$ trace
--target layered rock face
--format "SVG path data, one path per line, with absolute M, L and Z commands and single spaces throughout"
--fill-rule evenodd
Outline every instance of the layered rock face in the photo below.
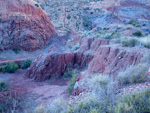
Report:
M 84 67 L 91 61 L 92 57 L 91 55 L 85 55 L 82 53 L 79 52 L 75 53 L 63 53 L 59 54 L 55 53 L 51 54 L 52 53 L 46 54 L 44 54 L 40 56 L 35 60 L 27 71 L 26 70 L 25 77 L 34 79 L 36 81 L 42 81 L 50 79 L 53 76 L 57 77 L 61 77 L 67 68 L 78 68 L 80 69 Z
M 140 51 L 134 50 L 134 47 L 131 52 L 128 49 L 116 47 L 109 46 L 109 41 L 107 40 L 103 40 L 88 38 L 87 38 L 83 40 L 83 41 L 80 48 L 76 51 L 72 53 L 67 52 L 59 53 L 51 53 L 43 54 L 37 58 L 26 72 L 24 76 L 28 78 L 32 78 L 36 81 L 42 81 L 50 79 L 53 76 L 61 77 L 67 68 L 77 68 L 81 69 L 87 66 L 88 66 L 87 71 L 90 73 L 102 73 L 106 74 L 113 75 L 117 74 L 118 71 L 124 69 L 129 65 L 134 65 L 139 63 L 141 58 L 144 51 Z
M 128 66 L 131 65 L 135 65 L 139 63 L 141 58 L 142 58 L 142 54 L 141 53 L 136 51 L 130 52 L 129 52 L 126 50 L 122 50 L 117 48 L 105 47 L 99 47 L 96 52 L 93 59 L 90 63 L 88 69 L 89 72 L 96 73 L 101 73 L 113 75 L 117 73 L 119 70 L 124 69 Z
M 1 0 L 0 3 L 0 50 L 15 49 L 17 48 L 28 51 L 38 49 L 45 45 L 49 39 L 50 35 L 53 33 L 55 33 L 55 30 L 49 19 L 49 18 L 39 5 L 38 5 L 31 0 L 22 1 L 20 0 Z

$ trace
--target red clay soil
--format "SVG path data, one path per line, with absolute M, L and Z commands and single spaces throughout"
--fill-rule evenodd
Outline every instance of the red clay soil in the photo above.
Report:
M 67 100 L 68 95 L 67 90 L 66 92 L 68 80 L 61 79 L 51 80 L 43 82 L 35 82 L 32 80 L 23 78 L 23 73 L 24 75 L 25 70 L 20 70 L 13 74 L 0 74 L 0 81 L 5 80 L 9 83 L 9 87 L 10 91 L 22 96 L 30 95 L 30 98 L 27 98 L 26 102 L 27 101 L 35 101 L 35 103 L 40 104 L 46 104 L 52 102 L 55 98 L 62 97 L 66 98 Z M 1 79 L 2 78 L 4 79 Z

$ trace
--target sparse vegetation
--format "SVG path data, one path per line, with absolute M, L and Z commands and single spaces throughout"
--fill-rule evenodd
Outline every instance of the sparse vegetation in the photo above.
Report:
M 102 8 L 113 10 L 113 5 L 117 5 L 119 7 L 120 3 L 108 3 L 103 0 L 85 0 L 77 1 L 59 0 L 41 0 L 35 0 L 40 3 L 33 4 L 35 8 L 39 7 L 45 10 L 47 14 L 35 21 L 30 17 L 33 15 L 22 14 L 22 12 L 15 12 L 10 16 L 11 22 L 3 20 L 3 27 L 11 29 L 10 31 L 6 29 L 6 33 L 3 29 L 1 34 L 6 40 L 1 40 L 2 47 L 0 48 L 0 52 L 7 47 L 8 41 L 12 39 L 16 36 L 20 36 L 18 40 L 25 40 L 20 38 L 28 37 L 31 38 L 30 35 L 34 35 L 32 38 L 37 37 L 37 40 L 31 40 L 33 43 L 38 44 L 41 36 L 45 43 L 48 38 L 50 38 L 51 30 L 49 30 L 51 25 L 47 26 L 38 24 L 41 20 L 44 24 L 43 18 L 46 19 L 50 18 L 56 29 L 58 36 L 63 36 L 62 43 L 60 42 L 59 37 L 56 36 L 56 40 L 50 40 L 49 47 L 45 44 L 40 45 L 41 52 L 36 54 L 36 55 L 27 51 L 25 54 L 21 52 L 25 52 L 17 46 L 14 46 L 13 52 L 9 50 L 6 57 L 5 53 L 1 59 L 7 60 L 14 56 L 12 59 L 19 59 L 23 56 L 28 58 L 33 57 L 37 57 L 37 54 L 42 54 L 35 62 L 33 66 L 34 69 L 29 70 L 29 73 L 24 74 L 34 80 L 43 80 L 52 79 L 49 81 L 36 84 L 33 82 L 25 87 L 22 86 L 30 81 L 21 82 L 24 84 L 15 84 L 12 88 L 14 90 L 18 90 L 17 93 L 28 93 L 32 92 L 28 95 L 32 100 L 36 99 L 41 105 L 37 106 L 34 112 L 37 113 L 145 113 L 150 112 L 150 89 L 137 91 L 138 92 L 133 95 L 131 89 L 126 89 L 136 85 L 135 90 L 136 91 L 142 83 L 142 88 L 149 87 L 148 78 L 148 70 L 150 62 L 150 53 L 141 60 L 141 64 L 136 64 L 140 58 L 139 57 L 141 51 L 141 55 L 145 54 L 150 51 L 146 48 L 150 48 L 150 32 L 148 20 L 144 21 L 144 19 L 131 19 L 128 23 L 128 18 L 132 13 L 134 9 L 128 14 L 128 8 L 125 12 L 123 7 L 120 11 L 118 17 L 116 11 L 109 12 Z M 7 91 L 7 83 L 0 81 L 0 113 L 17 113 L 17 110 L 21 109 L 20 99 L 14 94 L 5 93 Z M 124 62 L 122 58 L 126 57 L 129 52 L 129 57 L 127 62 L 134 59 L 133 65 L 113 76 L 113 79 L 108 75 L 97 74 L 89 75 L 91 71 L 99 72 L 105 68 L 104 72 L 113 74 L 124 66 L 119 67 L 121 62 L 116 60 L 110 63 L 114 56 L 115 57 L 123 62 Z M 73 69 L 77 67 L 80 68 L 81 74 L 81 79 L 79 82 L 79 88 L 82 92 L 78 95 L 68 97 L 66 90 L 71 94 L 76 80 L 77 80 L 78 71 Z M 11 73 L 17 72 L 18 65 L 13 62 L 10 62 L 5 65 L 0 66 L 0 71 Z M 24 29 L 16 33 L 15 24 L 20 23 L 19 22 L 20 18 L 25 24 L 27 19 L 34 24 L 28 29 Z M 28 59 L 22 63 L 22 65 L 18 68 L 26 69 L 30 67 L 32 61 Z M 47 52 L 49 48 L 53 45 L 61 49 L 52 53 Z M 41 31 L 38 33 L 31 33 L 30 30 L 35 29 Z M 106 44 L 108 40 L 120 44 Z M 18 71 L 17 76 L 21 75 L 25 71 Z M 104 58 L 104 62 L 96 59 L 101 57 Z M 81 44 L 82 42 L 83 52 L 79 50 Z M 90 61 L 90 65 L 87 71 L 85 65 L 89 64 Z M 73 52 L 74 52 L 73 56 L 66 56 Z M 98 55 L 103 53 L 109 56 L 105 58 L 105 55 Z M 62 77 L 61 81 L 57 80 L 61 75 Z M 11 83 L 17 82 L 22 79 L 18 79 Z M 42 106 L 41 102 L 46 102 L 46 104 Z M 92 39 L 90 39 L 83 41 L 87 37 Z M 25 42 L 23 46 L 25 46 L 29 43 Z M 55 66 L 62 61 L 61 65 Z M 123 93 L 128 93 L 129 95 L 123 95 Z M 89 49 L 84 53 L 85 48 Z M 130 58 L 130 52 L 133 52 L 132 55 Z M 100 67 L 104 64 L 107 67 Z M 66 97 L 65 99 L 60 98 L 62 96 Z M 68 62 L 72 62 L 69 67 Z M 46 105 L 50 100 L 50 105 Z M 69 78 L 70 80 L 68 86 L 67 85 Z M 2 21 L 0 13 L 0 22 Z M 48 29 L 42 29 L 42 26 Z M 42 78 L 42 74 L 44 74 L 44 79 Z M 23 88 L 28 91 L 22 91 Z M 8 27 L 9 23 L 13 24 Z M 50 81 L 51 87 L 48 86 Z M 44 91 L 45 95 L 41 96 Z M 142 13 L 141 9 L 138 13 Z M 46 47 L 47 51 L 43 51 Z M 76 61 L 79 59 L 84 61 Z M 129 64 L 125 62 L 123 65 Z M 18 2 L 22 4 L 21 0 Z M 122 54 L 124 51 L 126 55 Z M 136 59 L 134 55 L 138 56 Z M 42 91 L 38 89 L 43 88 Z M 57 100 L 51 101 L 55 98 Z M 102 4 L 106 5 L 108 6 L 103 6 Z M 137 15 L 131 15 L 135 17 Z M 17 19 L 17 23 L 14 20 Z M 49 33 L 43 33 L 49 31 Z M 136 52 L 138 49 L 140 52 Z M 20 85 L 21 87 L 15 87 Z M 146 16 L 142 18 L 147 18 Z M 34 107 L 34 105 L 29 107 Z M 125 13 L 125 16 L 122 14 Z M 0 56 L 2 56 L 1 52 Z M 8 74 L 1 74 L 4 75 Z
M 65 99 L 60 98 L 56 100 L 48 106 L 46 107 L 38 107 L 38 111 L 42 111 L 44 113 L 59 113 L 57 112 L 64 113 L 140 113 L 149 112 L 150 110 L 150 90 L 148 89 L 142 92 L 128 95 L 123 95 L 116 98 L 115 91 L 115 86 L 114 88 L 115 83 L 107 76 L 105 75 L 97 74 L 95 75 L 90 75 L 92 76 L 88 78 L 89 83 L 86 82 L 87 87 L 85 88 L 90 88 L 91 90 L 90 94 L 86 95 L 85 97 L 78 101 L 74 104 L 69 104 L 71 103 L 64 100 Z M 75 78 L 73 81 L 74 84 L 74 80 L 76 80 Z
M 134 47 L 140 43 L 135 39 L 131 38 L 133 39 L 127 39 L 123 41 L 122 42 L 122 46 L 125 47 Z
M 108 86 L 109 81 L 109 77 L 107 75 L 103 75 L 99 74 L 101 75 L 94 76 L 90 79 L 91 89 L 93 89 L 97 87 L 98 88 L 100 86 L 106 88 L 107 84 Z
M 133 35 L 138 37 L 142 37 L 143 35 L 141 31 L 137 31 L 133 33 Z
M 112 107 L 108 105 L 109 104 L 103 101 L 100 101 L 100 100 L 94 97 L 90 97 L 89 95 L 89 97 L 82 100 L 78 102 L 76 106 L 72 106 L 68 107 L 67 112 L 68 113 L 90 113 L 94 111 L 97 111 L 98 113 L 105 112 L 103 113 L 108 112 L 109 112 L 109 107 Z
M 47 109 L 42 105 L 40 105 L 36 107 L 34 113 L 46 113 L 45 110 Z
M 140 25 L 137 19 L 131 19 L 129 22 L 129 24 L 131 24 L 136 27 L 140 27 Z
M 92 28 L 92 21 L 87 17 L 83 17 L 83 27 L 88 30 L 91 30 Z
M 47 106 L 47 109 L 44 109 L 47 111 L 44 113 L 66 113 L 67 108 L 68 104 L 67 106 L 67 101 L 65 99 L 59 98 L 55 100 L 51 103 L 51 104 Z
M 13 73 L 17 71 L 18 69 L 18 65 L 13 62 L 10 62 L 6 63 L 6 64 L 3 68 L 3 72 Z
M 6 92 L 2 94 L 0 94 L 0 113 L 17 113 L 22 112 L 22 110 L 23 106 L 20 102 L 21 99 L 14 94 L 13 94 L 8 91 L 9 92 Z
M 24 61 L 21 67 L 23 69 L 27 69 L 29 66 L 30 68 L 30 66 L 32 62 L 32 61 L 28 59 Z
M 18 54 L 20 50 L 20 48 L 19 47 L 16 47 L 12 50 L 17 54 Z
M 77 75 L 72 75 L 72 77 L 70 81 L 69 80 L 69 84 L 67 90 L 69 94 L 71 94 L 73 90 L 74 85 L 77 78 Z
M 145 47 L 150 49 L 150 36 L 145 37 L 139 38 L 138 37 L 138 41 Z
M 78 70 L 77 69 L 73 69 L 68 67 L 64 72 L 63 75 L 63 77 L 67 78 L 68 77 L 72 77 L 72 75 L 76 75 L 78 72 Z M 71 63 L 70 66 L 72 66 Z
M 7 90 L 7 84 L 4 82 L 0 82 L 0 91 L 4 91 Z
M 68 14 L 67 19 L 71 19 L 71 16 L 69 15 Z
M 125 28 L 128 30 L 133 29 L 130 27 Z
M 141 38 L 136 37 L 132 38 L 134 37 L 127 37 L 117 38 L 113 38 L 111 41 L 111 43 L 121 43 L 123 47 L 133 47 L 137 46 L 144 47 L 150 49 L 150 36 L 145 36 L 147 37 L 139 37 Z
M 37 7 L 39 7 L 39 5 L 37 4 L 34 5 Z
M 148 75 L 147 71 L 148 73 L 148 66 L 145 62 L 144 64 L 140 64 L 136 66 L 131 66 L 124 71 L 119 73 L 118 76 L 118 78 L 119 84 L 123 85 L 126 84 L 130 84 L 142 82 L 146 81 Z
M 46 111 L 50 113 L 59 113 L 57 112 L 64 113 L 145 113 L 150 111 L 150 90 L 148 89 L 141 93 L 137 93 L 129 95 L 124 95 L 119 98 L 115 103 L 111 103 L 110 101 L 107 101 L 100 100 L 97 98 L 93 96 L 89 96 L 89 97 L 83 99 L 76 104 L 74 105 L 66 104 L 68 103 L 63 100 L 58 100 L 54 103 L 49 106 L 48 107 Z
M 145 91 L 141 93 L 137 93 L 129 95 L 126 95 L 124 96 L 120 99 L 119 100 L 117 103 L 117 105 L 115 107 L 115 113 L 148 113 L 150 110 L 150 90 L 149 89 L 145 90 Z

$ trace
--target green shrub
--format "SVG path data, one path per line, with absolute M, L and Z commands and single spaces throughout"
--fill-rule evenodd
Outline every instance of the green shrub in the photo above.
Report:
M 64 71 L 63 76 L 64 78 L 68 78 L 69 76 L 69 78 L 73 76 L 71 75 L 75 75 L 79 72 L 78 71 L 77 69 L 68 68 Z M 71 66 L 71 65 L 70 64 L 70 66 Z
M 130 27 L 125 28 L 128 30 L 133 29 Z
M 148 89 L 146 90 L 141 93 L 137 93 L 129 95 L 124 96 L 120 99 L 119 100 L 115 108 L 115 113 L 145 113 L 150 111 L 150 90 Z
M 20 101 L 21 99 L 20 98 L 15 95 L 17 94 L 13 94 L 9 92 L 6 92 L 0 95 L 0 113 L 13 113 L 11 112 L 16 113 L 23 113 L 23 109 L 22 104 Z
M 20 48 L 19 47 L 16 47 L 12 50 L 17 54 L 18 54 L 20 50 Z
M 78 50 L 80 47 L 80 46 L 81 45 L 78 44 L 74 45 L 71 47 L 72 51 Z
M 141 31 L 137 31 L 133 33 L 133 35 L 138 37 L 142 37 L 143 35 Z
M 92 110 L 96 111 L 94 110 L 98 111 L 98 113 L 104 112 L 108 110 L 105 110 L 107 105 L 106 103 L 101 102 L 95 98 L 94 97 L 90 97 L 88 98 L 82 99 L 82 100 L 78 102 L 76 106 L 72 106 L 67 109 L 67 113 L 89 113 L 94 111 Z
M 150 41 L 149 41 L 145 43 L 144 42 L 144 46 L 149 49 L 150 49 Z
M 117 105 L 114 110 L 114 113 L 135 113 L 135 111 L 132 106 L 130 106 L 127 104 L 122 102 L 118 102 Z
M 77 78 L 77 75 L 72 75 L 72 77 L 70 81 L 69 80 L 69 84 L 67 90 L 69 94 L 71 94 L 73 90 L 74 85 Z
M 39 5 L 37 4 L 34 5 L 37 7 L 39 7 Z
M 36 107 L 34 111 L 34 113 L 46 113 L 45 110 L 46 108 L 42 105 L 40 105 Z
M 149 66 L 146 64 L 140 64 L 136 66 L 131 66 L 124 71 L 119 73 L 118 76 L 118 78 L 119 84 L 124 85 L 125 84 L 129 84 L 142 82 L 146 81 L 148 74 L 147 75 L 148 69 Z
M 83 27 L 87 30 L 91 30 L 92 28 L 92 22 L 89 18 L 85 17 L 83 17 Z
M 116 98 L 117 100 L 114 104 L 110 103 L 109 98 L 106 99 L 107 101 L 100 100 L 100 99 L 95 96 L 94 96 L 91 94 L 88 96 L 84 98 L 83 98 L 75 104 L 70 104 L 63 100 L 57 99 L 59 100 L 56 100 L 48 106 L 48 110 L 45 110 L 46 112 L 51 113 L 145 113 L 150 111 L 150 90 L 148 89 L 140 93 L 130 94 L 132 95 L 124 95 L 118 98 Z M 100 94 L 99 96 L 101 96 Z
M 100 88 L 98 87 L 105 88 L 106 88 L 109 82 L 109 77 L 107 75 L 103 75 L 99 74 L 100 75 L 96 75 L 94 76 L 89 80 L 91 85 L 90 85 L 93 90 L 95 87 Z
M 18 69 L 18 65 L 13 62 L 10 62 L 6 63 L 6 64 L 3 68 L 3 72 L 13 73 L 17 71 Z
M 140 25 L 137 19 L 131 19 L 129 22 L 129 24 L 131 24 L 136 27 L 140 27 Z
M 129 39 L 122 41 L 122 46 L 125 47 L 134 47 L 139 44 L 138 40 L 134 39 Z
M 44 111 L 47 111 L 43 113 L 66 113 L 67 109 L 67 101 L 65 99 L 59 98 L 57 99 L 52 102 L 51 103 L 48 107 L 48 109 Z
M 0 82 L 0 91 L 8 90 L 7 89 L 7 84 L 4 82 Z
M 71 16 L 69 15 L 68 14 L 67 19 L 71 19 Z
M 104 27 L 103 30 L 109 30 L 111 28 Z
M 23 69 L 27 69 L 29 66 L 30 68 L 30 66 L 32 62 L 31 60 L 27 59 L 28 60 L 24 61 L 21 67 Z
M 105 99 L 106 101 L 101 100 L 95 96 L 91 95 L 89 95 L 89 96 L 85 98 L 80 101 L 79 100 L 77 104 L 68 106 L 67 111 L 67 113 L 112 113 L 112 104 L 110 103 L 108 98 Z M 101 96 L 100 94 L 99 96 Z
M 146 24 L 141 25 L 144 26 L 146 26 Z

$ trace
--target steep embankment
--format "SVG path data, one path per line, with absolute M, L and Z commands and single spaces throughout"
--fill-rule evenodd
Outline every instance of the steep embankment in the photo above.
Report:
M 25 1 L 15 0 L 1 0 L 0 3 L 0 50 L 13 49 L 22 49 L 27 51 L 31 50 L 35 50 L 44 46 L 47 42 L 49 38 L 52 33 L 55 33 L 55 30 L 49 19 L 49 18 L 39 5 L 34 2 L 30 0 Z
M 114 75 L 120 71 L 118 70 L 124 69 L 129 65 L 134 65 L 139 63 L 142 56 L 145 51 L 144 49 L 141 51 L 134 48 L 129 49 L 127 48 L 123 48 L 118 45 L 113 45 L 115 46 L 109 45 L 109 40 L 103 40 L 88 38 L 87 38 L 83 40 L 83 41 L 80 48 L 76 51 L 72 53 L 73 52 L 54 53 L 49 53 L 43 54 L 37 58 L 26 72 L 24 76 L 30 78 L 34 79 L 36 81 L 43 81 L 49 79 L 53 76 L 62 76 L 65 71 L 68 68 L 76 68 L 81 69 L 87 66 L 88 64 L 88 70 L 86 70 L 90 73 L 102 73 L 112 75 Z

